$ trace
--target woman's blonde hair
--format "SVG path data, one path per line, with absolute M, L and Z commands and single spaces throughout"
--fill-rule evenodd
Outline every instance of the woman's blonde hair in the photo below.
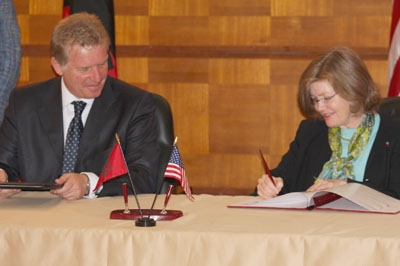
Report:
M 354 114 L 369 112 L 377 112 L 381 101 L 379 92 L 368 71 L 366 66 L 358 54 L 349 48 L 342 46 L 338 46 L 328 52 L 313 60 L 308 66 L 300 78 L 297 97 L 300 110 L 305 117 L 320 117 L 319 113 L 315 110 L 310 91 L 310 86 L 313 82 L 327 80 L 334 89 L 336 93 L 346 100 L 351 101 L 350 110 Z

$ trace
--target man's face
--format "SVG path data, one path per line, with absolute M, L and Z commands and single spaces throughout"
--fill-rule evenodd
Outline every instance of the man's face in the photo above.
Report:
M 51 63 L 57 74 L 63 77 L 65 84 L 69 91 L 75 96 L 79 98 L 95 98 L 101 95 L 108 73 L 108 50 L 106 46 L 101 44 L 96 46 L 82 47 L 78 45 L 74 45 L 67 50 L 69 61 L 65 65 L 61 66 L 53 56 L 51 59 Z

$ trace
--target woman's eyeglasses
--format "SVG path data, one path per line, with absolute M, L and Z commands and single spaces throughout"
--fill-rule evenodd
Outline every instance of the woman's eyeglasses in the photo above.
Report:
M 314 105 L 318 104 L 319 103 L 324 104 L 329 103 L 329 101 L 333 99 L 337 94 L 338 93 L 336 93 L 331 96 L 326 97 L 316 98 L 311 97 L 311 100 Z

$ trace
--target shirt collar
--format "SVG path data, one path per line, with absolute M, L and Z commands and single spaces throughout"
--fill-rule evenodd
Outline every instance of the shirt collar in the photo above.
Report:
M 86 106 L 90 106 L 93 104 L 94 98 L 89 99 L 85 98 L 84 99 L 80 98 L 78 98 L 71 93 L 67 88 L 66 86 L 63 78 L 61 78 L 61 82 L 62 100 L 62 105 L 63 109 L 67 108 L 67 107 L 71 102 L 76 101 L 83 101 L 88 105 Z

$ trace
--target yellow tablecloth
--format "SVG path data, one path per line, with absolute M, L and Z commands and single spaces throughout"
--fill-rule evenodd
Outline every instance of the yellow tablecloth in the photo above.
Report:
M 12 198 L 0 201 L 0 264 L 4 266 L 38 265 L 64 266 L 140 265 L 183 265 L 187 266 L 232 265 L 288 265 L 292 266 L 331 265 L 372 265 L 400 265 L 400 215 L 356 213 L 331 211 L 319 211 L 232 209 L 225 207 L 229 204 L 240 202 L 249 198 L 244 196 L 224 196 L 196 195 L 194 203 L 183 195 L 172 195 L 168 209 L 183 210 L 183 216 L 173 221 L 158 221 L 155 227 L 136 227 L 134 221 L 118 220 L 109 219 L 110 211 L 124 208 L 122 197 L 87 199 L 75 201 L 66 201 L 55 197 L 46 192 L 23 192 Z M 154 195 L 139 195 L 141 208 L 150 208 Z M 159 196 L 155 208 L 161 208 L 164 200 L 163 196 Z M 130 208 L 136 208 L 133 196 L 130 196 Z

